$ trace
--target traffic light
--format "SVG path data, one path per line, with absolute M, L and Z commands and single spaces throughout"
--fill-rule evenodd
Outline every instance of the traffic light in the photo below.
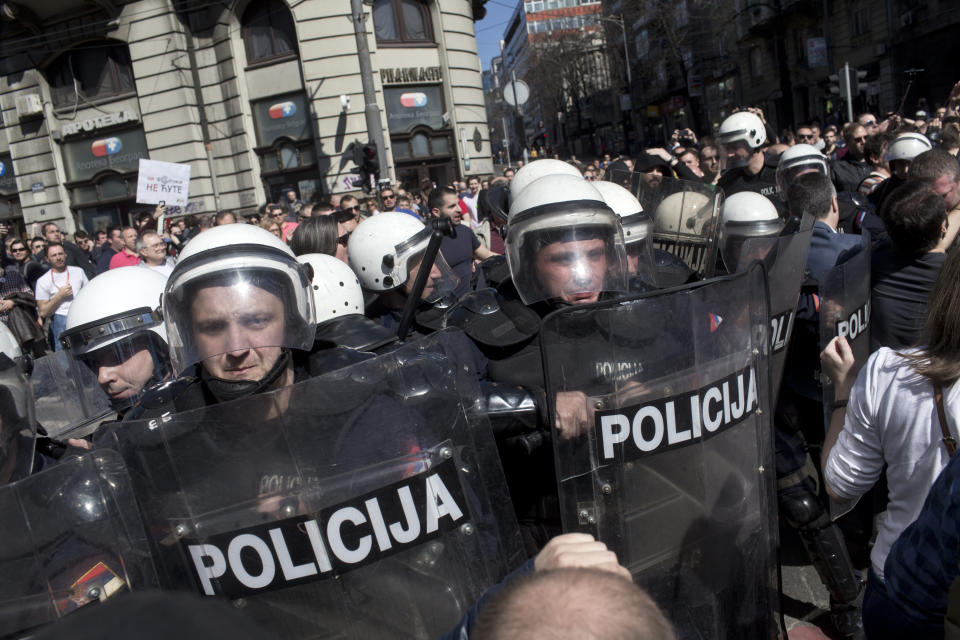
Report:
M 866 81 L 867 71 L 865 70 L 856 69 L 853 81 L 853 94 L 856 95 L 867 92 L 868 84 Z
M 829 88 L 829 92 L 833 95 L 840 95 L 840 78 L 839 74 L 830 74 L 828 77 L 830 83 Z
M 376 184 L 379 179 L 379 171 L 378 150 L 375 144 L 368 143 L 361 146 L 359 167 L 362 180 L 362 187 L 365 192 L 369 192 Z

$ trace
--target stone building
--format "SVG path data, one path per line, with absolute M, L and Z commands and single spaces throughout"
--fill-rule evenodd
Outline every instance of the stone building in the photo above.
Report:
M 140 158 L 191 165 L 189 204 L 170 213 L 251 212 L 264 202 L 278 200 L 282 186 L 293 185 L 301 199 L 358 190 L 352 142 L 368 142 L 360 70 L 350 0 L 224 0 L 218 3 L 183 0 L 54 0 L 41 2 L 2 2 L 0 29 L 0 217 L 30 228 L 32 222 L 54 221 L 71 230 L 77 226 L 93 231 L 109 224 L 127 224 L 131 214 L 150 207 L 135 203 Z M 377 101 L 384 133 L 389 178 L 414 188 L 425 178 L 444 184 L 459 176 L 491 173 L 492 161 L 473 23 L 483 14 L 483 0 L 375 0 L 364 5 Z

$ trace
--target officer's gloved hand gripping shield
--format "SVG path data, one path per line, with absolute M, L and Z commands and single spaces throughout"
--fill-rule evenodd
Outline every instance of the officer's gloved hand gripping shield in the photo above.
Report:
M 128 463 L 159 557 L 158 567 L 164 588 L 189 589 L 203 596 L 226 598 L 278 637 L 434 638 L 451 628 L 484 590 L 522 562 L 518 530 L 488 424 L 475 403 L 478 393 L 472 372 L 448 359 L 432 340 L 410 344 L 388 355 L 281 389 L 153 420 L 125 422 L 114 443 Z
M 638 184 L 636 196 L 645 212 L 653 217 L 653 247 L 675 255 L 693 271 L 702 277 L 712 277 L 716 263 L 717 247 L 716 240 L 723 197 L 721 192 L 714 191 L 702 183 L 665 177 L 659 185 L 651 186 L 641 180 Z
M 21 637 L 76 610 L 101 602 L 130 590 L 157 589 L 158 583 L 150 549 L 122 461 L 114 451 L 97 451 L 67 460 L 37 474 L 0 488 L 0 603 L 0 637 Z
M 763 269 L 757 264 L 745 272 L 663 292 L 559 310 L 543 319 L 541 342 L 554 437 L 563 530 L 589 532 L 607 544 L 665 612 L 683 638 L 740 639 L 777 637 L 776 513 L 769 383 L 769 318 Z

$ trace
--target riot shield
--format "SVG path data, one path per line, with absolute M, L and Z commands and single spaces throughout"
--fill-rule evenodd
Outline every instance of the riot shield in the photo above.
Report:
M 203 595 L 229 598 L 248 615 L 281 638 L 433 638 L 450 629 L 486 588 L 523 561 L 518 529 L 489 427 L 475 403 L 479 391 L 472 370 L 443 356 L 438 337 L 406 345 L 389 354 L 278 390 L 202 409 L 151 420 L 126 422 L 110 436 L 130 467 L 140 503 L 158 552 L 158 568 L 164 588 L 189 588 Z
M 815 219 L 806 214 L 800 221 L 798 231 L 787 235 L 748 238 L 741 244 L 737 272 L 743 272 L 755 260 L 763 263 L 767 271 L 768 296 L 770 308 L 770 344 L 772 373 L 770 388 L 775 404 L 786 361 L 787 349 L 792 333 L 797 304 L 804 275 Z
M 636 195 L 643 208 L 653 219 L 653 240 L 654 248 L 666 251 L 676 256 L 701 277 L 711 277 L 715 269 L 717 250 L 716 238 L 719 222 L 719 214 L 722 202 L 722 193 L 713 191 L 703 183 L 664 177 L 660 185 L 652 186 L 642 180 L 638 182 Z
M 769 316 L 762 268 L 757 264 L 745 272 L 663 292 L 558 311 L 543 319 L 542 352 L 553 421 L 567 431 L 554 436 L 559 492 L 564 530 L 589 532 L 607 544 L 672 620 L 680 638 L 774 638 L 778 636 L 775 489 L 769 399 Z M 586 419 L 579 430 L 570 428 L 570 406 L 584 407 Z
M 63 462 L 40 473 L 0 488 L 0 603 L 0 636 L 20 635 L 87 605 L 99 602 L 126 590 L 157 588 L 158 584 L 147 538 L 140 521 L 127 474 L 119 456 L 114 451 L 97 451 Z
M 820 280 L 819 290 L 820 347 L 822 351 L 835 336 L 844 336 L 850 344 L 855 360 L 852 373 L 854 377 L 870 356 L 870 339 L 869 332 L 871 305 L 871 265 L 870 236 L 865 233 L 861 238 L 860 250 L 825 274 Z M 824 416 L 825 431 L 829 428 L 833 402 L 835 398 L 833 383 L 826 376 L 822 376 Z
M 108 397 L 98 383 L 95 373 L 69 356 L 66 351 L 58 351 L 38 359 L 34 363 L 31 379 L 35 400 L 37 420 L 51 438 L 81 437 L 90 434 L 102 420 L 109 419 L 113 414 Z

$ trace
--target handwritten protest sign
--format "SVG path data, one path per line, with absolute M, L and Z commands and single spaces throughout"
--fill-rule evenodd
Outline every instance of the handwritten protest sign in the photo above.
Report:
M 191 166 L 184 164 L 140 159 L 137 192 L 137 203 L 146 204 L 158 204 L 162 201 L 169 205 L 185 207 L 188 201 Z

